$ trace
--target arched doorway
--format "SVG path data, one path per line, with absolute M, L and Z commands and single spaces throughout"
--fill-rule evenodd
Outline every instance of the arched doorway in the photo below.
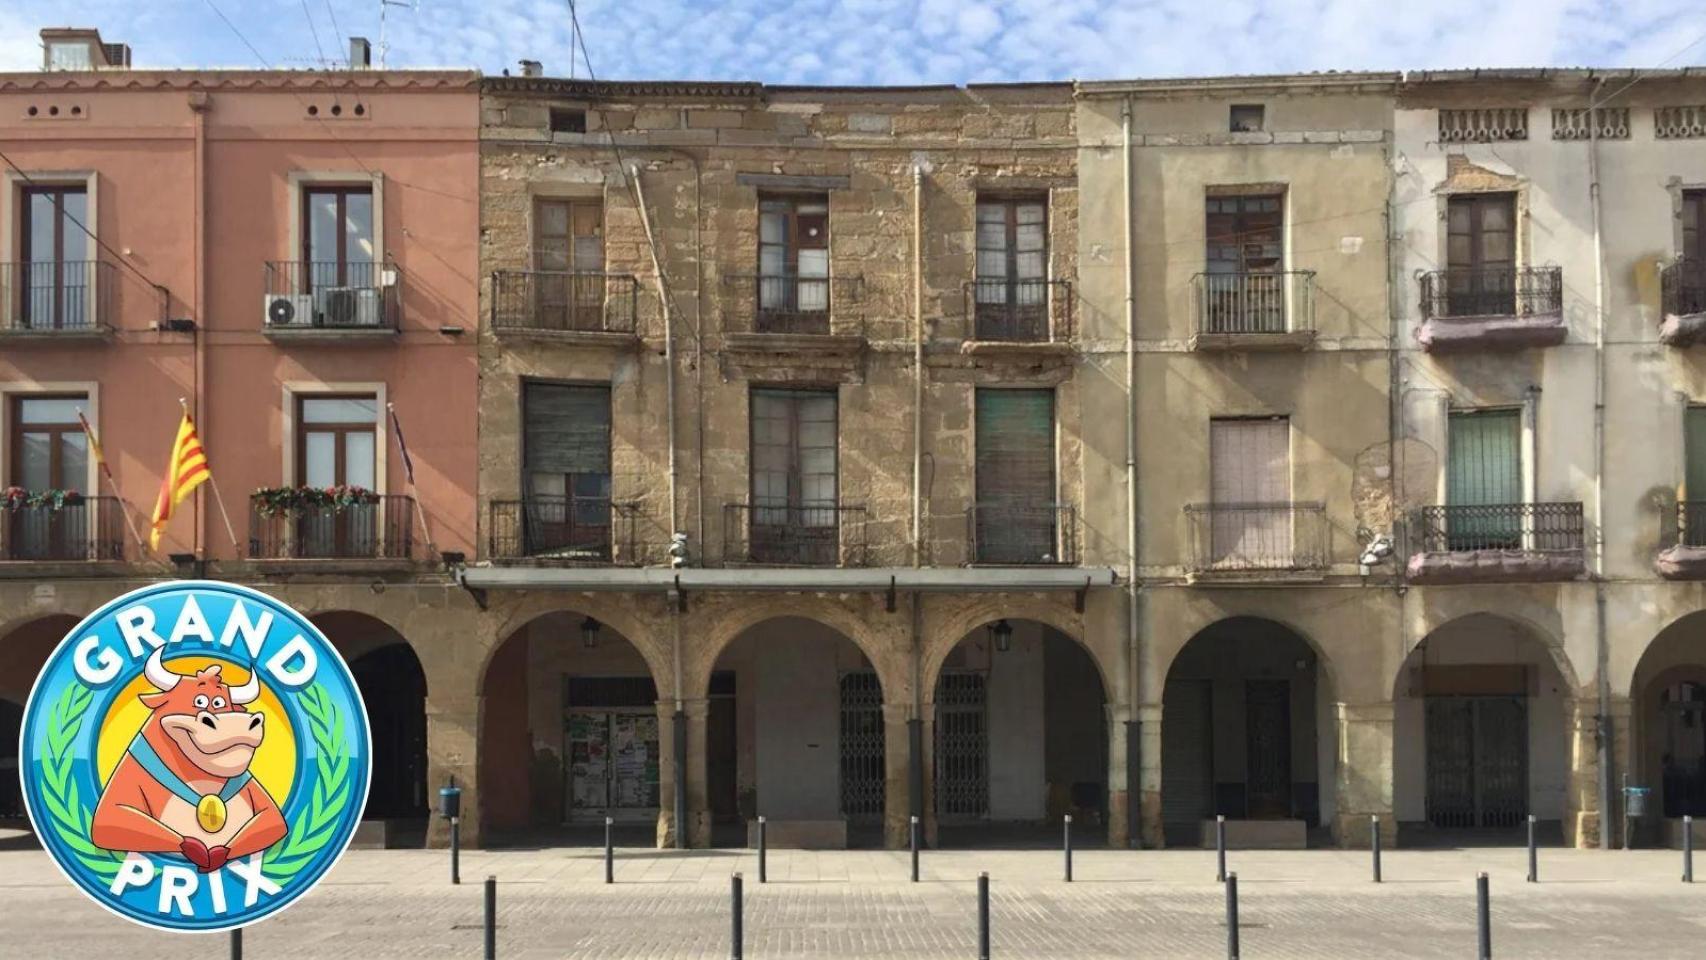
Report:
M 564 610 L 544 614 L 523 625 L 502 642 L 489 661 L 482 679 L 478 762 L 480 813 L 485 846 L 542 841 L 568 845 L 601 844 L 605 817 L 614 819 L 625 845 L 653 845 L 659 821 L 661 751 L 668 748 L 667 729 L 659 723 L 657 686 L 653 671 L 638 647 L 618 629 L 582 611 Z
M 1213 846 L 1213 821 L 1218 815 L 1228 818 L 1228 843 L 1239 846 L 1296 848 L 1308 845 L 1311 832 L 1330 822 L 1333 814 L 1334 752 L 1322 732 L 1331 729 L 1332 693 L 1318 654 L 1306 639 L 1282 624 L 1255 617 L 1232 617 L 1203 628 L 1179 651 L 1168 672 L 1163 691 L 1162 750 L 1162 813 L 1164 842 L 1170 846 Z
M 939 846 L 964 846 L 1056 844 L 1063 816 L 1073 815 L 1076 839 L 1094 845 L 1106 837 L 1108 822 L 1108 724 L 1105 687 L 1095 661 L 1078 641 L 1046 623 L 1025 619 L 996 619 L 971 630 L 949 651 L 938 672 L 934 688 L 932 796 Z
M 1631 839 L 1638 844 L 1680 844 L 1681 817 L 1706 818 L 1706 612 L 1696 612 L 1674 622 L 1661 631 L 1647 647 L 1636 666 L 1631 686 L 1631 734 L 1630 783 L 1652 789 L 1648 818 L 1637 826 L 1643 831 Z
M 408 641 L 390 625 L 369 615 L 350 611 L 335 611 L 315 615 L 311 618 L 348 663 L 366 708 L 373 740 L 373 775 L 357 843 L 365 846 L 418 847 L 424 843 L 430 804 L 427 783 L 426 681 L 423 667 Z
M 22 623 L 0 639 L 0 826 L 27 826 L 19 779 L 20 763 L 18 748 L 24 706 L 35 680 L 53 649 L 80 620 L 69 615 L 54 615 Z
M 767 818 L 767 843 L 780 847 L 825 848 L 881 845 L 886 799 L 886 750 L 882 684 L 869 660 L 853 640 L 830 626 L 801 616 L 783 616 L 757 623 L 740 632 L 718 655 L 709 678 L 706 726 L 706 785 L 713 846 L 748 846 L 758 815 Z
M 1550 838 L 1562 837 L 1569 776 L 1567 708 L 1573 686 L 1562 673 L 1547 643 L 1528 625 L 1497 615 L 1479 613 L 1462 617 L 1433 629 L 1407 657 L 1397 679 L 1394 697 L 1394 812 L 1405 845 L 1522 842 L 1526 818 L 1532 813 Z

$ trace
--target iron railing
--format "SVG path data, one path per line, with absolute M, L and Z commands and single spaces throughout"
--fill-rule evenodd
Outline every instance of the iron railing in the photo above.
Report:
M 1456 552 L 1490 550 L 1542 553 L 1582 551 L 1585 541 L 1582 503 L 1578 502 L 1549 502 L 1504 504 L 1427 506 L 1411 510 L 1409 523 L 1412 550 L 1420 552 Z
M 265 263 L 264 325 L 269 330 L 322 329 L 335 330 L 395 330 L 400 322 L 401 273 L 392 262 L 352 261 L 270 261 Z
M 639 284 L 635 276 L 629 274 L 577 271 L 495 271 L 492 276 L 491 324 L 495 331 L 574 332 L 633 333 L 635 329 Z
M 1317 502 L 1268 502 L 1264 503 L 1190 504 L 1184 508 L 1190 528 L 1192 545 L 1191 568 L 1194 572 L 1325 571 L 1329 564 L 1328 529 L 1324 504 Z
M 864 566 L 867 561 L 866 525 L 867 509 L 861 505 L 810 502 L 802 504 L 729 503 L 724 506 L 724 562 L 732 564 L 757 564 L 783 566 Z
M 1070 282 L 1065 280 L 994 278 L 979 278 L 965 283 L 966 314 L 972 318 L 972 339 L 983 341 L 1019 342 L 1065 342 L 1071 339 L 1072 298 Z
M 1197 273 L 1192 277 L 1195 305 L 1196 334 L 1212 335 L 1282 334 L 1313 330 L 1314 310 L 1314 270 L 1224 273 L 1214 272 Z
M 1454 268 L 1426 273 L 1421 278 L 1421 305 L 1424 318 L 1453 318 L 1561 314 L 1563 286 L 1560 266 L 1547 267 L 1466 269 Z
M 1661 273 L 1662 306 L 1665 315 L 1678 316 L 1706 313 L 1706 261 L 1689 259 L 1679 259 L 1665 266 Z
M 1688 547 L 1706 547 L 1706 501 L 1679 501 L 1677 505 L 1678 521 L 1678 545 Z
M 125 527 L 122 503 L 114 496 L 71 497 L 58 507 L 44 504 L 0 511 L 0 559 L 11 561 L 72 562 L 85 561 L 122 561 Z
M 997 503 L 974 503 L 967 511 L 968 561 L 974 564 L 1021 565 L 1071 565 L 1077 562 L 1075 532 L 1075 510 L 1072 505 L 1055 503 L 1035 504 Z
M 831 317 L 843 304 L 857 301 L 862 294 L 862 279 L 858 277 L 804 277 L 793 274 L 771 275 L 725 275 L 724 282 L 753 318 L 753 332 L 787 334 L 828 334 L 832 332 Z
M 637 541 L 638 504 L 603 498 L 536 496 L 522 499 L 494 501 L 490 503 L 489 559 L 500 561 L 528 560 L 570 564 L 601 565 L 638 562 Z
M 114 265 L 108 261 L 91 260 L 87 261 L 23 262 L 0 263 L 0 329 L 19 332 L 62 332 L 91 331 L 110 326 L 109 317 L 113 314 Z
M 409 560 L 413 554 L 414 498 L 403 495 L 377 495 L 369 502 L 341 506 L 315 505 L 267 513 L 262 498 L 251 498 L 249 558 L 259 560 L 309 559 L 350 560 Z

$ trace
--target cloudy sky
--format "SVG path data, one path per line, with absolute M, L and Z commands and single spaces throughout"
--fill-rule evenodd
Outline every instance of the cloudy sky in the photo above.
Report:
M 593 67 L 600 78 L 708 78 L 808 84 L 892 84 L 1478 66 L 1706 64 L 1706 3 L 1697 0 L 1077 0 L 577 0 Z M 131 43 L 137 67 L 236 66 L 309 66 L 343 54 L 348 34 L 380 38 L 379 0 L 78 0 L 75 24 L 66 24 L 66 0 L 0 1 L 0 69 L 34 69 L 41 61 L 35 33 L 44 25 L 98 26 L 107 39 Z M 551 76 L 570 73 L 568 0 L 389 0 L 386 30 L 390 66 L 472 65 L 493 74 L 523 58 L 542 60 Z M 213 6 L 225 13 L 260 56 L 213 13 Z

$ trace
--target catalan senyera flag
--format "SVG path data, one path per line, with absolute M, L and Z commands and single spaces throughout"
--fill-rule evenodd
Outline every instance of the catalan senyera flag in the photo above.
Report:
M 159 496 L 152 516 L 150 532 L 150 549 L 158 550 L 160 539 L 174 512 L 174 508 L 191 494 L 197 486 L 211 478 L 210 468 L 192 418 L 186 408 L 176 435 Z

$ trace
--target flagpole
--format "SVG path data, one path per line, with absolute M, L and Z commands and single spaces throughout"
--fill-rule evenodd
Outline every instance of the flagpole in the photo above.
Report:
M 422 506 L 415 481 L 411 458 L 409 457 L 394 403 L 387 402 L 387 410 L 390 415 L 405 467 L 405 475 L 410 497 L 413 503 L 416 517 L 421 526 L 430 557 L 436 557 L 437 552 L 428 522 Z
M 207 478 L 213 492 L 216 503 L 234 549 L 240 559 L 242 554 L 242 548 L 236 536 L 215 476 L 210 468 L 207 472 Z M 186 398 L 180 397 L 180 404 L 183 408 L 184 416 L 194 422 L 190 414 Z
M 146 548 L 118 486 L 92 427 L 86 418 L 81 408 L 77 408 L 78 416 L 92 448 L 101 471 L 118 502 L 128 530 L 142 555 L 147 556 L 150 551 Z

